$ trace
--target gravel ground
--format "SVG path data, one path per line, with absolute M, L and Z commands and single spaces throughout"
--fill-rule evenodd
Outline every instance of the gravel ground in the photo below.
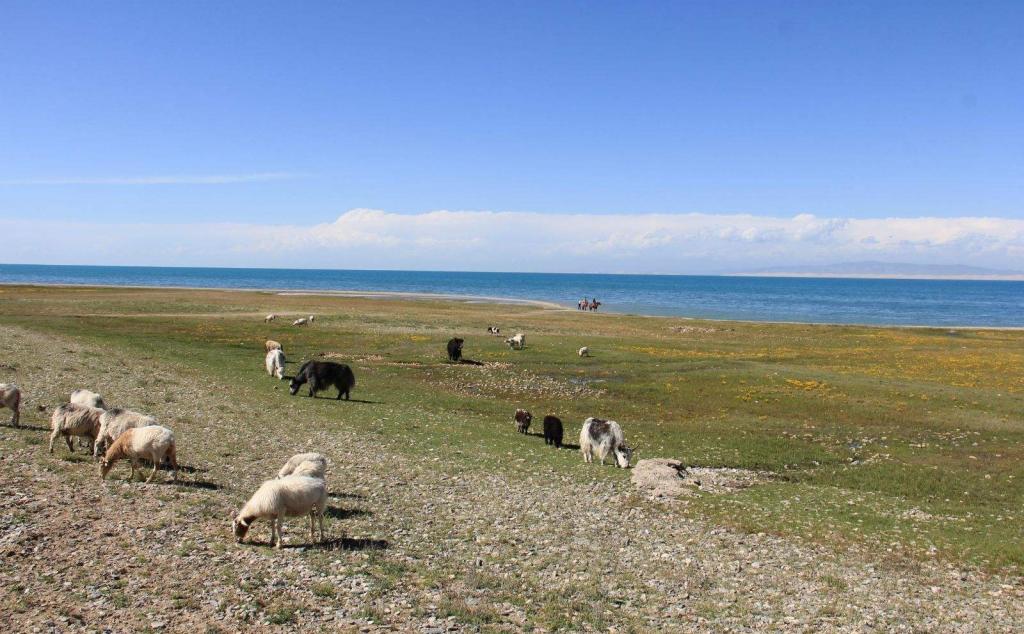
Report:
M 1024 586 L 1019 578 L 994 576 L 942 562 L 897 560 L 854 548 L 840 552 L 766 534 L 745 534 L 681 517 L 671 502 L 652 501 L 629 484 L 596 478 L 585 485 L 552 469 L 509 478 L 498 463 L 491 472 L 451 465 L 440 450 L 419 455 L 390 453 L 368 440 L 316 420 L 292 423 L 293 404 L 273 412 L 247 410 L 242 391 L 210 386 L 195 371 L 169 361 L 131 358 L 114 349 L 101 349 L 16 328 L 0 327 L 0 381 L 17 381 L 28 395 L 21 430 L 0 426 L 0 607 L 13 631 L 377 631 L 569 630 L 622 631 L 913 631 L 970 632 L 1019 631 L 1024 620 Z M 97 388 L 113 404 L 153 412 L 178 435 L 183 485 L 124 483 L 127 467 L 116 467 L 111 480 L 101 482 L 91 461 L 62 449 L 46 453 L 46 415 L 36 405 L 55 406 L 75 387 Z M 254 529 L 258 543 L 238 546 L 230 538 L 230 516 L 263 479 L 271 477 L 291 453 L 313 447 L 334 461 L 327 478 L 332 495 L 327 544 L 308 548 L 302 520 L 285 523 L 285 550 L 267 548 L 269 529 L 261 522 Z

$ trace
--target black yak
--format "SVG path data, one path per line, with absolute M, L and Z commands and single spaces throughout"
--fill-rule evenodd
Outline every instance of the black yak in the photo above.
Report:
M 309 397 L 315 397 L 316 393 L 333 386 L 338 389 L 337 400 L 343 396 L 348 400 L 350 391 L 356 384 L 356 380 L 352 371 L 348 365 L 327 361 L 307 361 L 300 368 L 296 376 L 292 378 L 289 390 L 291 395 L 295 395 L 303 384 L 309 383 Z
M 561 420 L 557 417 L 553 415 L 546 415 L 543 420 L 543 428 L 545 443 L 549 445 L 553 445 L 557 448 L 561 448 L 563 437 L 563 425 Z
M 464 340 L 460 338 L 451 338 L 447 344 L 447 351 L 449 360 L 453 362 L 459 362 L 462 357 L 462 349 Z

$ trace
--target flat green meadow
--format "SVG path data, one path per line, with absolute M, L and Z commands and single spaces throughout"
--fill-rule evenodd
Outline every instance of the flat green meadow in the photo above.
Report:
M 629 477 L 629 471 L 584 465 L 578 451 L 549 449 L 539 437 L 515 434 L 511 418 L 516 407 L 532 410 L 537 434 L 542 415 L 556 413 L 566 424 L 566 443 L 576 444 L 582 419 L 592 415 L 618 420 L 641 458 L 675 458 L 690 466 L 745 468 L 773 473 L 769 482 L 724 495 L 697 495 L 678 505 L 679 513 L 743 530 L 788 535 L 838 548 L 868 549 L 902 562 L 931 557 L 1009 572 L 1020 572 L 1024 551 L 1024 332 L 1004 330 L 889 328 L 702 321 L 555 310 L 526 305 L 220 291 L 34 287 L 0 287 L 0 323 L 129 352 L 144 366 L 147 359 L 170 359 L 201 374 L 211 389 L 244 395 L 256 407 L 270 410 L 286 398 L 301 412 L 331 415 L 340 425 L 370 436 L 389 451 L 417 454 L 424 445 L 442 450 L 446 460 L 436 468 L 454 471 L 496 470 L 508 473 L 548 468 L 581 482 Z M 284 384 L 269 382 L 263 370 L 263 341 L 269 338 L 283 343 L 292 373 L 305 358 L 329 358 L 351 364 L 358 378 L 351 406 L 339 409 L 332 400 L 289 397 Z M 444 345 L 453 335 L 465 338 L 464 356 L 483 365 L 448 363 Z M 511 351 L 502 338 L 516 332 L 527 333 L 527 349 Z M 228 459 L 197 445 L 191 455 L 207 462 Z M 311 313 L 318 317 L 310 328 L 291 327 L 290 319 Z M 500 325 L 503 337 L 487 335 L 488 325 Z M 580 359 L 576 349 L 586 344 L 593 356 Z M 279 320 L 265 325 L 263 314 L 281 313 Z M 162 385 L 152 385 L 152 399 L 160 400 Z M 223 421 L 244 428 L 246 420 Z

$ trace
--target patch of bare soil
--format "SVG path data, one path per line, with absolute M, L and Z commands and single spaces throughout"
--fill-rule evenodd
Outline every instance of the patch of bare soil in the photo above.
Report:
M 685 326 L 675 326 L 670 328 L 671 331 L 678 334 L 711 334 L 716 332 L 720 329 L 709 327 Z
M 639 460 L 631 472 L 631 480 L 636 487 L 654 498 L 674 498 L 691 496 L 699 491 L 712 494 L 724 494 L 747 488 L 770 479 L 771 473 L 740 469 L 729 468 L 685 467 L 679 460 L 660 458 Z

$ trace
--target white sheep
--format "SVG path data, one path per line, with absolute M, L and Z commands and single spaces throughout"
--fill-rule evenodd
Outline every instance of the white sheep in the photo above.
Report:
M 313 452 L 297 454 L 291 457 L 280 470 L 277 476 L 279 478 L 283 478 L 290 475 L 304 475 L 324 479 L 328 462 L 326 457 L 322 454 Z
M 129 429 L 157 425 L 158 421 L 154 417 L 132 411 L 119 408 L 113 408 L 105 412 L 100 418 L 100 425 L 93 452 L 94 457 L 97 457 L 104 448 L 115 441 L 119 436 Z
M 277 315 L 273 313 L 269 314 L 265 317 L 265 323 L 268 323 L 277 319 Z
M 70 394 L 70 403 L 86 406 L 102 409 L 108 409 L 101 395 L 86 389 L 77 389 Z M 79 437 L 79 447 L 85 447 L 85 439 Z
M 586 346 L 582 346 L 578 351 L 578 356 L 583 357 L 589 357 L 589 348 Z
M 5 407 L 11 409 L 13 413 L 10 424 L 16 427 L 19 427 L 20 417 L 20 412 L 21 392 L 19 387 L 12 383 L 0 383 L 0 408 Z
M 310 319 L 306 318 L 299 318 L 292 322 L 293 327 L 294 326 L 303 326 L 308 324 Z
M 267 352 L 265 359 L 265 364 L 266 370 L 269 375 L 280 379 L 284 379 L 285 359 L 285 355 L 281 349 L 274 349 Z
M 282 544 L 283 518 L 308 515 L 310 520 L 310 541 L 315 541 L 314 522 L 319 519 L 320 541 L 324 540 L 323 517 L 328 502 L 327 486 L 323 479 L 295 474 L 278 479 L 265 481 L 236 515 L 232 522 L 232 530 L 237 542 L 242 543 L 253 523 L 259 518 L 267 518 L 271 525 L 271 542 L 279 549 Z
M 77 389 L 70 394 L 70 403 L 102 409 L 107 409 L 105 402 L 101 395 L 86 389 Z
M 59 406 L 53 413 L 51 417 L 51 434 L 49 444 L 49 452 L 53 453 L 55 440 L 62 436 L 68 445 L 69 451 L 74 452 L 71 436 L 85 437 L 90 447 L 94 446 L 100 427 L 100 419 L 105 410 L 77 404 L 69 403 Z
M 517 349 L 522 350 L 525 346 L 526 337 L 524 333 L 518 333 L 513 336 L 505 340 L 511 349 Z
M 128 429 L 117 438 L 106 452 L 99 466 L 100 475 L 103 480 L 119 459 L 129 459 L 131 470 L 128 480 L 133 481 L 140 457 L 150 460 L 154 466 L 153 470 L 146 482 L 152 481 L 165 457 L 169 459 L 173 471 L 172 482 L 177 480 L 178 467 L 176 459 L 176 447 L 174 435 L 170 429 L 157 425 Z

